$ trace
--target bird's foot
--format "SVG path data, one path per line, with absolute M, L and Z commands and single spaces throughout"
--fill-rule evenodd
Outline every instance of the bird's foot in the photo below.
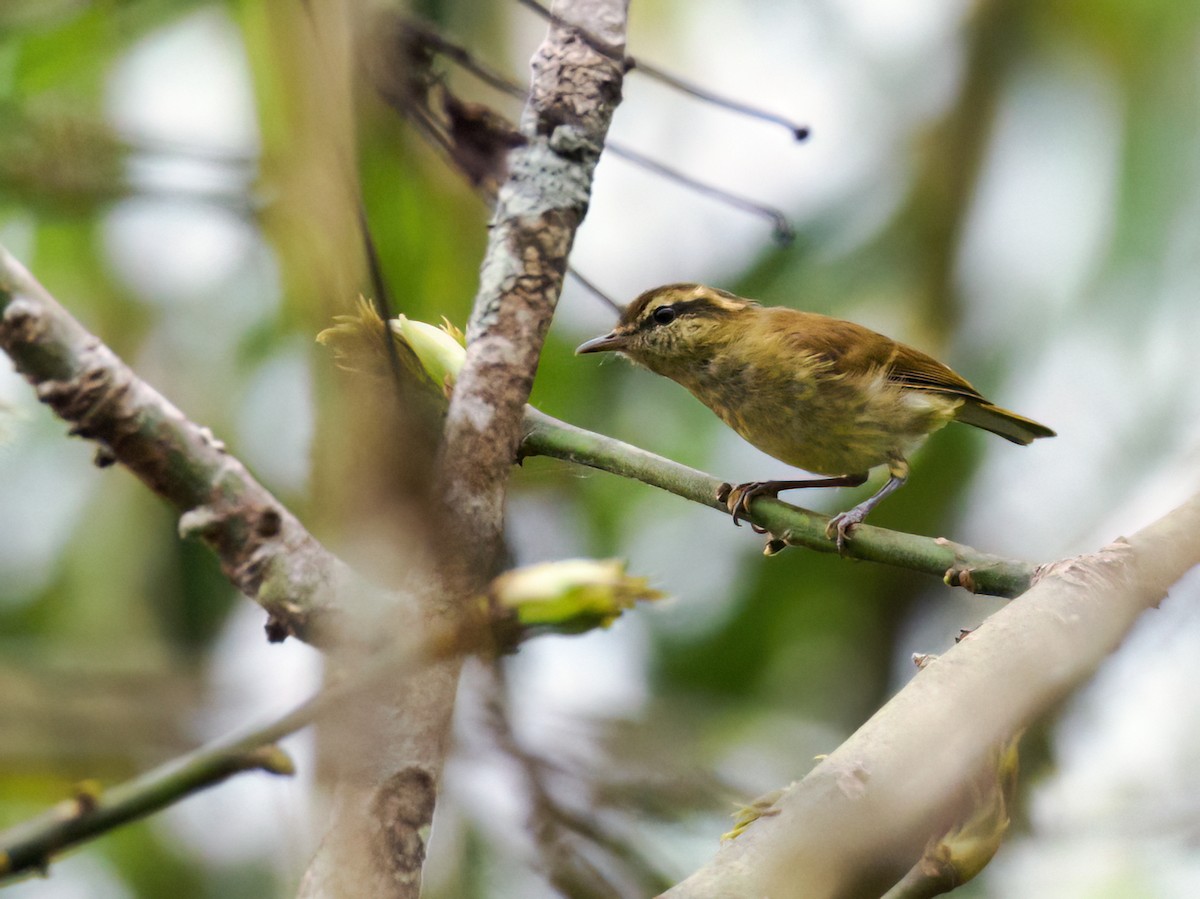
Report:
M 851 531 L 865 519 L 867 510 L 864 510 L 860 507 L 855 507 L 847 511 L 837 514 L 830 519 L 825 530 L 826 538 L 835 540 L 839 555 L 844 555 L 847 543 L 850 538 Z
M 716 491 L 717 501 L 724 503 L 730 512 L 735 525 L 740 526 L 743 518 L 749 519 L 749 501 L 758 496 L 767 496 L 776 497 L 778 492 L 772 482 L 749 482 L 738 485 L 721 484 Z M 766 534 L 768 530 L 751 521 L 750 526 L 756 534 Z

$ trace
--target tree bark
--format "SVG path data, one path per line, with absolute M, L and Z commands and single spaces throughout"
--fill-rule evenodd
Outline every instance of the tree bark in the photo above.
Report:
M 1200 561 L 1200 499 L 1198 495 L 1128 539 L 1120 539 L 1094 554 L 1043 566 L 1031 589 L 994 615 L 960 644 L 930 663 L 881 710 L 799 782 L 786 789 L 770 811 L 721 848 L 713 860 L 664 895 L 673 899 L 726 896 L 806 897 L 879 896 L 912 865 L 931 836 L 939 836 L 954 817 L 965 784 L 978 772 L 990 752 L 1078 687 L 1118 645 L 1140 614 L 1162 600 L 1168 588 Z
M 469 332 L 467 356 L 448 409 L 437 482 L 442 501 L 438 564 L 424 588 L 425 614 L 434 620 L 452 620 L 496 573 L 502 556 L 503 508 L 507 481 L 521 441 L 523 416 L 543 343 L 560 292 L 569 252 L 588 205 L 593 174 L 622 87 L 627 0 L 583 0 L 554 4 L 556 18 L 533 60 L 533 84 L 521 124 L 522 142 L 507 153 L 507 177 L 500 187 Z M 351 736 L 327 835 L 301 885 L 301 897 L 417 897 L 461 662 L 442 662 L 406 680 L 401 695 L 368 695 L 347 710 L 336 731 Z

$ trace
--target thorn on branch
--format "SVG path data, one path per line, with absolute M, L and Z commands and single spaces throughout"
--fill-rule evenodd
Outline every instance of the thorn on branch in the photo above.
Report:
M 257 747 L 240 757 L 238 766 L 240 770 L 259 770 L 280 776 L 294 776 L 297 770 L 294 762 L 289 754 L 276 744 L 269 744 Z
M 772 536 L 767 541 L 763 550 L 763 555 L 769 557 L 773 556 L 781 552 L 788 547 L 788 541 L 784 538 Z

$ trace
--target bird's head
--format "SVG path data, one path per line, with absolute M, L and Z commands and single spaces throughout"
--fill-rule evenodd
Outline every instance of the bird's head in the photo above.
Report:
M 692 283 L 676 283 L 646 291 L 626 307 L 616 327 L 608 334 L 586 341 L 575 350 L 577 354 L 612 351 L 621 353 L 653 371 L 671 377 L 692 365 L 702 362 L 738 337 L 745 325 L 745 316 L 759 305 L 723 290 Z

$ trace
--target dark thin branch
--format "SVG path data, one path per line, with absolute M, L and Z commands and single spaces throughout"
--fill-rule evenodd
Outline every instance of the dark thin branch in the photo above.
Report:
M 656 66 L 637 60 L 631 56 L 627 59 L 631 70 L 640 72 L 671 87 L 695 98 L 742 115 L 780 125 L 789 130 L 796 141 L 805 141 L 812 133 L 808 126 L 799 124 L 783 116 L 753 105 L 719 95 L 679 77 L 668 73 Z M 518 0 L 527 4 L 534 0 Z
M 517 0 L 518 4 L 532 10 L 545 19 L 559 25 L 572 28 L 595 50 L 623 63 L 627 71 L 638 71 L 679 91 L 700 100 L 743 115 L 780 125 L 787 129 L 797 141 L 806 140 L 811 134 L 809 126 L 801 125 L 784 116 L 741 101 L 720 95 L 627 54 L 621 54 L 610 45 L 581 27 L 557 16 L 536 0 Z
M 734 192 L 688 175 L 610 138 L 604 145 L 611 154 L 705 196 L 769 221 L 772 225 L 772 239 L 781 246 L 789 245 L 795 239 L 795 233 L 785 214 L 778 208 L 752 200 Z M 501 72 L 478 59 L 465 47 L 452 41 L 425 24 L 407 18 L 403 23 L 414 38 L 433 51 L 450 60 L 484 83 L 514 98 L 525 100 L 527 96 L 525 89 Z M 416 121 L 420 131 L 445 152 L 450 141 L 443 136 L 428 133 L 432 125 L 431 117 L 427 112 Z M 611 302 L 588 282 L 584 282 L 587 287 L 607 302 Z M 453 163 L 453 153 L 446 152 Z
M 481 81 L 495 89 L 525 103 L 528 96 L 527 90 L 513 79 L 480 60 L 464 46 L 449 39 L 432 27 L 413 18 L 407 18 L 402 21 L 405 27 L 420 41 L 438 54 L 450 60 Z
M 623 307 L 597 286 L 589 279 L 584 276 L 573 266 L 569 266 L 566 273 L 569 275 L 586 290 L 599 299 L 615 311 L 619 313 L 623 311 Z
M 686 187 L 698 193 L 772 222 L 772 239 L 778 246 L 788 246 L 795 240 L 795 231 L 784 213 L 778 208 L 753 201 L 725 189 L 704 182 L 620 144 L 610 141 L 607 146 L 610 153 Z

